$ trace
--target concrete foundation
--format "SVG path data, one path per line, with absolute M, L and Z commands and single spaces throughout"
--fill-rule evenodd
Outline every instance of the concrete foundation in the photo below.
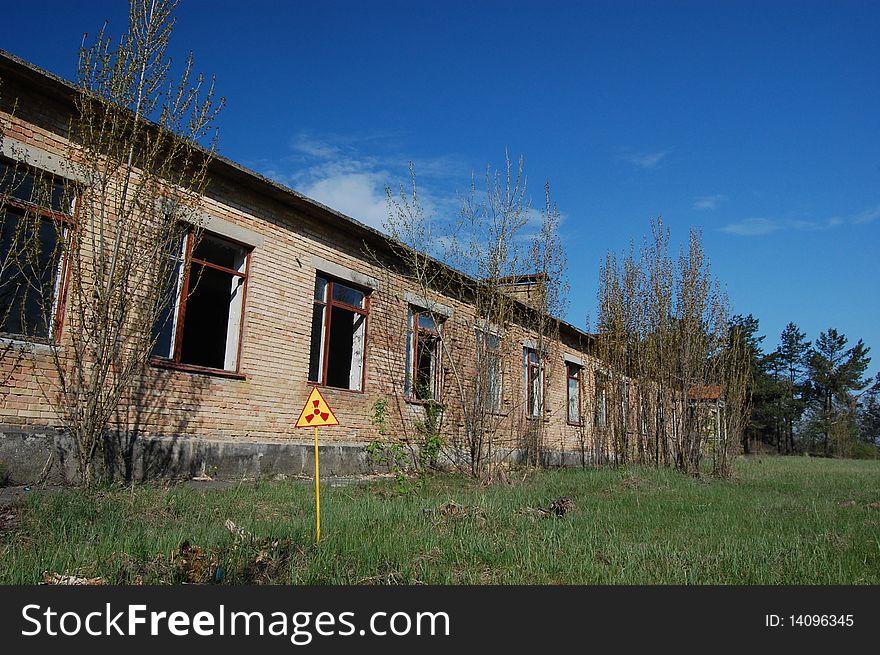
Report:
M 214 440 L 207 438 L 186 436 L 177 438 L 161 437 L 142 437 L 129 444 L 115 444 L 114 463 L 114 478 L 127 480 L 184 479 L 207 475 L 214 478 L 268 477 L 281 474 L 291 476 L 314 476 L 314 447 L 312 443 L 300 443 L 289 441 Z M 0 429 L 0 460 L 6 468 L 7 484 L 24 484 L 36 482 L 65 483 L 77 480 L 77 462 L 71 439 L 50 429 Z M 376 466 L 370 461 L 363 444 L 345 444 L 319 445 L 321 476 L 348 476 L 382 472 L 388 467 Z
M 167 437 L 143 436 L 130 443 L 114 443 L 114 478 L 120 480 L 188 479 L 203 476 L 220 479 L 271 477 L 279 475 L 312 477 L 314 473 L 314 447 L 312 443 L 287 440 L 216 440 L 197 436 Z M 52 483 L 63 484 L 77 481 L 77 464 L 76 453 L 68 436 L 51 428 L 0 428 L 0 462 L 6 469 L 6 484 Z M 367 453 L 365 443 L 336 443 L 319 446 L 321 477 L 345 477 L 389 472 L 389 465 L 375 463 Z M 541 454 L 542 465 L 546 467 L 577 467 L 585 464 L 581 452 L 549 450 Z M 522 463 L 526 454 L 518 450 L 497 449 L 496 458 L 511 463 Z M 465 463 L 447 452 L 440 457 L 440 467 Z M 586 463 L 594 461 L 593 455 L 587 452 Z M 416 458 L 419 452 L 415 448 L 410 456 Z

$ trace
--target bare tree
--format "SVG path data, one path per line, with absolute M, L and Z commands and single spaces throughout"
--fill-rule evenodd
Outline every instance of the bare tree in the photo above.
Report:
M 524 271 L 525 256 L 522 235 L 529 221 L 531 208 L 527 190 L 528 185 L 522 157 L 514 162 L 507 155 L 501 170 L 487 166 L 483 186 L 478 187 L 473 177 L 467 196 L 463 200 L 458 224 L 447 240 L 446 257 L 453 265 L 469 274 L 478 283 L 462 285 L 452 293 L 469 293 L 474 315 L 466 317 L 464 349 L 458 355 L 460 369 L 465 370 L 472 383 L 463 389 L 467 402 L 462 403 L 457 412 L 462 430 L 457 447 L 467 449 L 472 475 L 491 479 L 497 460 L 502 459 L 497 444 L 502 431 L 510 426 L 509 418 L 522 406 L 521 400 L 510 395 L 509 390 L 517 372 L 514 368 L 517 358 L 509 355 L 516 351 L 516 334 L 513 328 L 517 303 L 507 290 Z
M 402 275 L 418 290 L 427 322 L 436 326 L 440 337 L 436 343 L 442 358 L 442 374 L 436 393 L 425 399 L 404 381 L 415 378 L 411 357 L 419 358 L 412 343 L 397 344 L 411 355 L 393 371 L 391 383 L 397 390 L 398 415 L 405 425 L 412 420 L 413 394 L 424 403 L 427 416 L 438 407 L 440 420 L 453 436 L 445 446 L 445 454 L 480 479 L 493 479 L 496 463 L 512 451 L 501 452 L 500 441 L 509 446 L 516 443 L 514 417 L 525 403 L 515 382 L 519 374 L 521 329 L 526 328 L 541 334 L 541 346 L 545 351 L 558 321 L 546 319 L 547 307 L 562 308 L 565 284 L 543 284 L 549 275 L 564 269 L 564 257 L 558 237 L 559 214 L 546 189 L 547 202 L 535 243 L 529 245 L 526 229 L 534 216 L 529 202 L 523 160 L 506 160 L 503 170 L 487 167 L 484 187 L 473 179 L 456 221 L 438 221 L 427 218 L 418 197 L 414 176 L 411 189 L 389 194 L 389 217 L 385 228 L 399 247 L 392 248 L 396 256 L 395 275 Z M 518 299 L 519 282 L 526 274 L 542 281 L 527 308 Z M 444 297 L 466 301 L 468 309 L 448 315 L 441 310 Z M 401 331 L 399 326 L 385 326 L 385 333 L 412 334 L 412 324 Z M 539 271 L 527 270 L 526 263 L 538 264 Z
M 102 29 L 90 47 L 82 47 L 79 60 L 75 114 L 71 122 L 68 156 L 78 181 L 66 189 L 75 203 L 75 227 L 62 227 L 61 254 L 67 273 L 64 342 L 52 341 L 53 374 L 43 377 L 45 393 L 74 442 L 82 482 L 88 486 L 96 480 L 96 465 L 105 455 L 109 432 L 124 427 L 113 425 L 113 417 L 137 389 L 170 304 L 174 302 L 177 274 L 189 264 L 182 243 L 184 229 L 199 230 L 199 208 L 216 139 L 212 124 L 224 101 L 215 99 L 213 83 L 193 74 L 192 55 L 187 58 L 178 77 L 174 77 L 167 51 L 173 26 L 176 2 L 164 0 L 130 0 L 129 31 L 116 43 Z
M 539 297 L 534 305 L 537 310 L 527 323 L 536 335 L 536 349 L 541 360 L 541 399 L 541 415 L 539 420 L 531 421 L 525 434 L 526 440 L 524 445 L 528 461 L 534 465 L 540 464 L 545 447 L 546 421 L 551 418 L 549 409 L 543 399 L 548 397 L 551 386 L 555 383 L 562 360 L 561 354 L 558 350 L 560 333 L 559 318 L 567 310 L 569 285 L 566 274 L 567 260 L 560 234 L 561 215 L 556 204 L 552 199 L 549 181 L 544 188 L 544 205 L 540 213 L 540 226 L 529 244 L 527 260 L 535 273 L 539 284 Z M 568 412 L 568 407 L 560 407 L 558 411 Z
M 711 273 L 699 231 L 692 230 L 688 244 L 676 260 L 669 255 L 669 232 L 660 219 L 652 223 L 651 235 L 637 254 L 632 246 L 622 265 L 610 252 L 600 270 L 599 311 L 600 359 L 609 365 L 607 391 L 612 400 L 609 406 L 620 414 L 606 426 L 611 435 L 604 442 L 614 460 L 670 465 L 690 474 L 699 474 L 701 462 L 708 447 L 715 453 L 715 473 L 730 475 L 731 445 L 742 430 L 748 363 L 741 336 L 731 332 L 729 325 L 729 301 Z M 635 440 L 629 438 L 633 413 L 638 417 Z M 630 392 L 633 383 L 638 391 L 634 400 Z

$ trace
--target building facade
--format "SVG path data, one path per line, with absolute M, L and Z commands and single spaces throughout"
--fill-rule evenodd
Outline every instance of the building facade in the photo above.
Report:
M 180 268 L 175 279 L 176 297 L 155 333 L 156 345 L 138 394 L 115 427 L 134 436 L 137 446 L 129 458 L 127 474 L 138 479 L 153 476 L 311 474 L 310 434 L 293 428 L 312 387 L 318 384 L 341 425 L 322 430 L 322 470 L 333 475 L 375 470 L 365 448 L 368 443 L 401 441 L 417 448 L 426 428 L 438 434 L 448 462 L 468 459 L 469 406 L 480 378 L 496 457 L 522 458 L 528 450 L 548 464 L 580 464 L 609 420 L 592 335 L 555 320 L 551 337 L 535 330 L 529 300 L 517 301 L 519 319 L 501 327 L 483 326 L 467 293 L 421 287 L 399 267 L 399 244 L 357 221 L 225 159 L 214 158 L 201 208 L 203 233 L 198 242 L 184 231 L 179 244 Z M 39 378 L 51 374 L 51 339 L 63 350 L 70 323 L 63 302 L 64 262 L 51 262 L 51 283 L 59 290 L 50 325 L 40 339 L 23 338 L 21 324 L 34 310 L 14 284 L 0 288 L 6 318 L 0 330 L 5 350 L 18 355 L 0 360 L 0 456 L 13 480 L 30 481 L 57 466 L 64 473 L 62 428 Z M 73 172 L 64 161 L 74 90 L 69 84 L 8 54 L 0 53 L 2 143 L 0 161 L 11 176 L 39 175 L 62 181 Z M 9 251 L 17 213 L 30 199 L 6 189 L 1 247 Z M 76 222 L 76 212 L 49 197 L 41 208 L 48 220 Z M 529 294 L 525 278 L 515 285 L 516 295 Z M 488 353 L 492 360 L 477 364 L 477 352 Z

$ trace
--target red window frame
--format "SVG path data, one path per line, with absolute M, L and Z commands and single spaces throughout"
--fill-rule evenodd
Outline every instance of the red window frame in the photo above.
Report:
M 364 336 L 362 369 L 360 389 L 349 389 L 342 387 L 329 387 L 331 388 L 363 393 L 365 388 L 367 361 L 367 343 L 369 322 L 370 290 L 344 280 L 339 280 L 318 271 L 314 277 L 323 279 L 327 282 L 324 293 L 325 300 L 314 299 L 314 305 L 323 307 L 324 317 L 324 322 L 321 366 L 320 364 L 319 380 L 309 379 L 309 382 L 321 386 L 327 386 L 327 380 L 330 344 L 330 332 L 333 307 L 338 307 L 364 316 Z M 364 307 L 361 308 L 333 299 L 333 287 L 336 283 L 355 290 L 364 294 Z M 311 358 L 311 343 L 310 345 L 309 355 Z
M 412 359 L 410 373 L 409 397 L 413 402 L 428 403 L 439 400 L 442 378 L 442 369 L 440 362 L 442 354 L 440 350 L 442 339 L 442 321 L 438 320 L 437 315 L 428 311 L 422 311 L 413 307 L 411 312 L 412 350 L 411 357 Z M 416 389 L 416 384 L 418 369 L 418 343 L 420 337 L 426 338 L 422 335 L 428 335 L 436 338 L 438 347 L 436 369 L 434 373 L 434 386 L 431 398 L 419 398 Z M 420 324 L 418 318 L 423 315 L 428 316 L 437 329 L 424 328 Z
M 0 333 L 0 337 L 14 339 L 19 338 L 23 341 L 34 343 L 59 343 L 61 338 L 70 276 L 69 248 L 62 246 L 62 253 L 54 283 L 57 287 L 58 293 L 52 315 L 52 324 L 49 336 L 44 338 L 12 333 Z M 68 213 L 54 210 L 33 202 L 25 201 L 12 195 L 0 193 L 3 205 L 14 207 L 26 213 L 32 213 L 43 219 L 50 219 L 61 226 L 61 238 L 66 241 L 77 227 L 81 194 L 77 193 L 70 200 L 72 212 Z M 26 170 L 28 175 L 34 176 L 42 174 L 51 180 L 59 179 L 50 173 L 38 170 L 15 161 L 3 160 L 10 170 Z
M 502 415 L 504 402 L 503 396 L 504 388 L 504 374 L 501 349 L 502 345 L 502 337 L 497 333 L 489 329 L 475 328 L 478 367 L 483 366 L 480 362 L 480 356 L 486 357 L 485 368 L 481 369 L 480 376 L 484 370 L 486 388 L 484 392 L 488 397 L 488 410 L 491 414 Z M 494 338 L 497 342 L 497 347 L 493 348 L 491 344 Z M 493 376 L 495 384 L 493 388 L 492 382 Z
M 527 418 L 532 419 L 536 419 L 541 418 L 538 408 L 534 407 L 534 397 L 532 393 L 532 386 L 535 381 L 542 386 L 542 374 L 543 362 L 536 349 L 527 347 L 524 347 L 524 363 L 526 387 L 526 400 Z M 544 401 L 544 389 L 539 385 L 539 396 L 541 404 L 540 410 L 543 411 Z M 532 362 L 532 355 L 535 355 L 537 362 Z
M 208 373 L 221 376 L 244 379 L 245 377 L 240 371 L 249 274 L 252 251 L 251 247 L 213 232 L 204 232 L 210 237 L 233 244 L 245 252 L 245 268 L 243 272 L 206 261 L 192 256 L 195 241 L 193 228 L 189 227 L 185 233 L 186 244 L 183 263 L 185 267 L 178 300 L 177 319 L 175 323 L 175 335 L 171 357 L 153 356 L 149 362 L 155 366 L 199 373 Z M 235 370 L 202 366 L 181 362 L 184 323 L 189 292 L 191 272 L 193 264 L 211 268 L 243 279 L 242 298 Z

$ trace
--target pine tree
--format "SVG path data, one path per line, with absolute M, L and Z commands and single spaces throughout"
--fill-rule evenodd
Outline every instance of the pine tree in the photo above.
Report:
M 811 342 L 805 340 L 806 335 L 791 321 L 782 332 L 780 345 L 778 349 L 779 358 L 785 377 L 785 396 L 782 400 L 780 410 L 785 426 L 787 441 L 787 450 L 791 453 L 795 452 L 795 434 L 794 427 L 801 418 L 806 408 L 806 392 L 807 388 L 805 376 L 807 365 L 807 360 Z
M 810 394 L 813 430 L 821 436 L 823 453 L 830 456 L 832 444 L 839 455 L 848 455 L 855 440 L 856 431 L 857 397 L 855 393 L 867 387 L 869 380 L 862 378 L 870 362 L 869 350 L 860 339 L 852 348 L 847 348 L 848 338 L 832 327 L 826 332 L 821 333 L 809 354 Z

